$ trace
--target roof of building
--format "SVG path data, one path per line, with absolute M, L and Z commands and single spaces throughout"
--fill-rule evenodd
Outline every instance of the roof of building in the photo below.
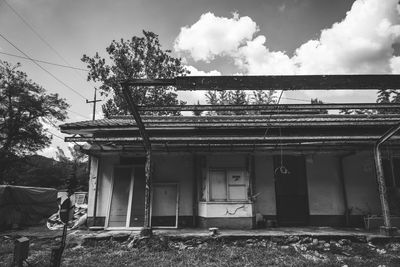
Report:
M 143 116 L 142 119 L 152 144 L 152 148 L 171 151 L 210 149 L 225 149 L 235 147 L 239 147 L 243 149 L 266 147 L 277 150 L 277 145 L 286 147 L 295 146 L 309 147 L 314 146 L 332 147 L 357 146 L 369 146 L 373 143 L 388 130 L 400 122 L 400 114 L 396 115 L 380 114 L 364 115 L 298 114 L 286 115 L 258 115 L 196 116 Z M 118 116 L 110 118 L 91 121 L 84 121 L 64 124 L 60 126 L 62 132 L 75 135 L 67 138 L 67 141 L 84 142 L 100 145 L 112 146 L 116 149 L 124 149 L 143 150 L 142 141 L 134 119 L 130 116 Z M 391 139 L 399 142 L 398 135 Z

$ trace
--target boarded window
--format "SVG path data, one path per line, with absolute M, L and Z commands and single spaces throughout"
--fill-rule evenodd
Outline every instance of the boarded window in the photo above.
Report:
M 228 180 L 228 195 L 230 200 L 247 200 L 247 181 L 246 176 L 245 176 L 243 171 L 232 170 L 228 170 L 227 172 Z
M 226 178 L 225 171 L 216 170 L 212 170 L 211 172 L 210 170 L 210 200 L 215 201 L 222 201 L 227 199 L 226 184 Z
M 248 186 L 249 182 L 248 180 L 248 176 L 246 176 L 244 171 L 240 170 L 224 169 L 220 169 L 218 170 L 210 170 L 210 177 L 209 175 L 210 183 L 209 182 L 210 190 L 209 188 L 210 196 L 210 201 L 233 201 L 248 200 Z

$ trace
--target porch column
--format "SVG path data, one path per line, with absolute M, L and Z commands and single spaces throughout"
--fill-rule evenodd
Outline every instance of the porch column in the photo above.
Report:
M 146 152 L 145 173 L 145 204 L 144 225 L 143 234 L 146 235 L 151 232 L 150 214 L 151 200 L 151 193 L 152 173 L 152 167 L 151 169 L 152 162 L 151 151 L 149 150 L 147 151 Z

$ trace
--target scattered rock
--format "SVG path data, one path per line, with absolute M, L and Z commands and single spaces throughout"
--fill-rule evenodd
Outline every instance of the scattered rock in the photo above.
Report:
M 380 254 L 386 254 L 386 250 L 384 249 L 376 249 L 376 251 Z

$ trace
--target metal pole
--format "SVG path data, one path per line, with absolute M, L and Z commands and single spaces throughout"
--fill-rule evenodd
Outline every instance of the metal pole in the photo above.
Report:
M 381 154 L 380 150 L 380 146 L 396 133 L 400 128 L 400 124 L 399 124 L 385 133 L 382 137 L 378 139 L 374 146 L 374 157 L 376 169 L 376 173 L 378 185 L 380 199 L 384 224 L 381 228 L 385 234 L 390 235 L 392 234 L 392 227 L 391 222 L 389 205 L 388 201 L 387 190 L 384 177 L 384 172 L 382 164 Z

